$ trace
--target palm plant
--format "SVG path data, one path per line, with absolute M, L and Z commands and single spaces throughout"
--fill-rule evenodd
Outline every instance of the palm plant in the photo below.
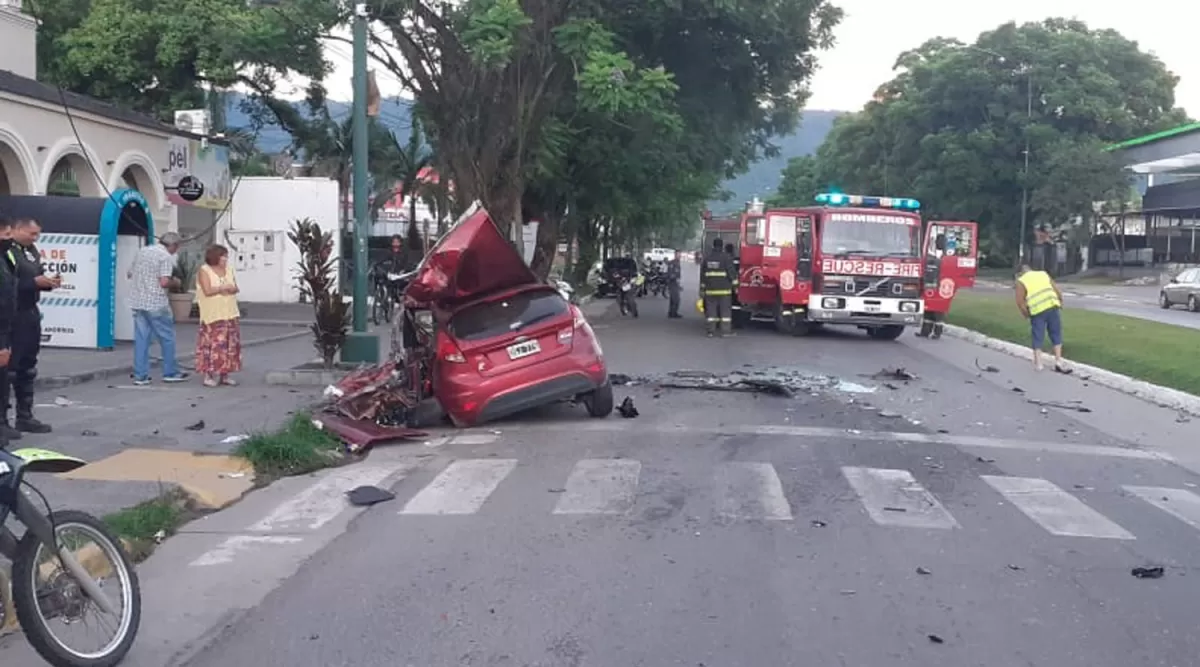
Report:
M 318 223 L 308 218 L 294 221 L 288 234 L 289 239 L 299 250 L 301 258 L 297 266 L 299 270 L 297 280 L 302 295 L 314 305 L 314 321 L 311 327 L 314 337 L 314 346 L 320 354 L 325 368 L 332 369 L 336 358 L 344 344 L 350 324 L 350 309 L 341 294 L 334 266 L 333 247 L 333 232 L 322 231 Z

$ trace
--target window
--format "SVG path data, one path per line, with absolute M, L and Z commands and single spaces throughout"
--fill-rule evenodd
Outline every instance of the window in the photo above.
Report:
M 839 220 L 827 220 L 822 231 L 821 252 L 826 255 L 852 255 L 919 257 L 917 246 L 917 227 L 913 225 Z
M 772 215 L 769 220 L 768 236 L 767 238 L 769 247 L 794 247 L 797 236 L 797 218 L 794 216 L 786 216 Z
M 1179 283 L 1191 283 L 1200 282 L 1200 270 L 1190 269 L 1179 275 Z
M 475 341 L 498 336 L 516 333 L 529 325 L 562 316 L 569 312 L 569 305 L 556 291 L 537 290 L 519 293 L 504 299 L 490 300 L 468 306 L 455 313 L 449 323 L 449 331 L 455 338 L 466 341 Z
M 748 219 L 746 224 L 744 244 L 748 245 L 762 245 L 765 234 L 765 222 L 762 217 Z

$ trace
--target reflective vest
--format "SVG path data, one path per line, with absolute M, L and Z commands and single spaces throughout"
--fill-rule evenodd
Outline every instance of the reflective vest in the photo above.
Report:
M 1026 304 L 1031 316 L 1036 315 L 1062 305 L 1049 274 L 1044 271 L 1028 271 L 1018 278 L 1019 282 L 1026 288 Z

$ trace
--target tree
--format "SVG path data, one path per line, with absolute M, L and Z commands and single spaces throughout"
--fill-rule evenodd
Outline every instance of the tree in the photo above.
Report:
M 786 168 L 783 170 L 781 180 L 775 195 L 768 200 L 768 205 L 776 207 L 793 206 L 805 206 L 812 205 L 815 195 L 825 190 L 819 171 L 819 163 L 816 157 L 810 155 L 790 159 Z
M 1076 20 L 1052 19 L 1018 26 L 1010 22 L 980 36 L 973 46 L 940 37 L 898 57 L 896 77 L 882 85 L 862 111 L 839 119 L 817 154 L 817 173 L 845 191 L 917 197 L 929 216 L 980 221 L 984 241 L 1015 247 L 1020 223 L 1023 186 L 1036 196 L 1028 231 L 1068 210 L 1079 210 L 1080 187 L 1059 193 L 1051 184 L 1054 179 L 1072 180 L 1060 165 L 1070 158 L 1055 158 L 1056 153 L 1095 155 L 1095 146 L 1172 127 L 1186 119 L 1173 103 L 1177 79 L 1162 62 L 1113 30 L 1092 30 Z M 1104 170 L 1089 157 L 1090 176 Z M 1029 144 L 1029 173 L 1024 173 L 1024 148 Z M 1083 190 L 1106 190 L 1100 183 Z
M 206 108 L 209 95 L 241 83 L 258 95 L 275 96 L 277 82 L 293 74 L 319 79 L 328 71 L 319 39 L 341 19 L 336 4 L 320 0 L 288 0 L 286 6 L 273 7 L 251 4 L 243 0 L 197 0 L 184 6 L 162 0 L 39 0 L 29 5 L 41 21 L 38 38 L 40 77 L 74 91 L 171 122 L 175 109 Z

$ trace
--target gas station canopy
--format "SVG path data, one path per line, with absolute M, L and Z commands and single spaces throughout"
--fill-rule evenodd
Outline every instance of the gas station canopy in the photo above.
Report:
M 1186 173 L 1200 173 L 1200 123 L 1192 123 L 1156 133 L 1127 140 L 1110 146 L 1107 150 L 1118 152 L 1127 169 L 1139 174 Z

